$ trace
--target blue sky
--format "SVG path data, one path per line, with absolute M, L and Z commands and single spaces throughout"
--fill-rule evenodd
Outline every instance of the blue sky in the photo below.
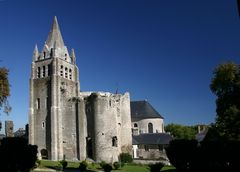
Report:
M 106 91 L 115 92 L 118 87 L 119 93 L 130 92 L 131 100 L 140 100 L 147 99 L 165 119 L 165 123 L 177 123 L 186 125 L 207 124 L 215 121 L 215 97 L 209 89 L 213 70 L 218 64 L 230 61 L 240 62 L 240 21 L 237 10 L 236 0 L 128 0 L 17 0 L 0 0 L 0 65 L 9 68 L 10 72 L 11 93 L 10 102 L 13 109 L 9 116 L 2 114 L 0 120 L 13 120 L 15 124 L 15 130 L 25 125 L 28 121 L 29 83 L 32 55 L 36 43 L 41 51 L 47 38 L 54 16 L 57 16 L 65 44 L 69 49 L 74 48 L 77 58 L 77 62 L 80 72 L 81 91 Z

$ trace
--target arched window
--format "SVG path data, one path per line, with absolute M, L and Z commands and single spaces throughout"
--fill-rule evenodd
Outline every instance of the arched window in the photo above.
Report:
M 153 133 L 153 124 L 152 123 L 148 123 L 148 133 Z
M 134 127 L 138 127 L 137 123 L 134 123 Z
M 41 152 L 41 155 L 42 159 L 48 159 L 48 151 L 45 149 L 43 149 L 39 152 Z
M 65 78 L 68 78 L 68 68 L 66 66 L 65 71 Z
M 40 78 L 41 76 L 41 68 L 39 66 L 37 69 L 37 78 Z
M 63 65 L 61 65 L 60 74 L 61 77 L 63 77 Z
M 46 73 L 45 69 L 46 71 L 45 67 L 44 65 L 42 71 L 43 69 L 43 76 L 44 78 Z
M 45 127 L 45 122 L 43 120 L 42 125 L 43 130 Z
M 73 70 L 69 69 L 69 78 L 71 81 L 72 77 L 72 71 Z

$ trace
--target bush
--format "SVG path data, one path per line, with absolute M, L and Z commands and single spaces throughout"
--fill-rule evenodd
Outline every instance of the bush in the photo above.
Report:
M 117 170 L 120 168 L 120 163 L 118 162 L 114 162 L 113 165 L 114 169 Z
M 164 164 L 162 163 L 157 163 L 155 164 L 149 164 L 150 170 L 150 172 L 160 172 L 160 171 L 164 166 Z
M 101 168 L 103 168 L 107 163 L 105 161 L 101 161 L 100 164 Z
M 41 160 L 37 159 L 35 163 L 34 168 L 38 168 L 41 164 Z
M 60 161 L 60 162 L 64 170 L 67 166 L 68 164 L 68 162 L 66 160 L 64 160 Z
M 56 167 L 55 165 L 56 172 L 57 171 L 62 171 L 63 167 L 61 163 L 59 161 Z
M 197 147 L 198 142 L 195 140 L 190 140 L 182 139 L 180 140 L 172 140 L 169 145 L 166 149 L 166 152 L 171 164 L 180 172 L 185 172 L 190 171 L 190 169 L 194 163 L 198 150 L 198 145 Z
M 26 171 L 30 171 L 35 165 L 37 158 L 37 146 L 29 145 L 26 139 L 22 138 L 16 138 L 12 137 L 14 138 L 5 138 L 1 140 L 0 151 L 0 163 L 1 171 Z
M 88 164 L 86 161 L 82 161 L 80 164 L 79 169 L 82 171 L 80 172 L 86 171 Z
M 119 157 L 121 163 L 132 163 L 133 161 L 133 160 L 132 156 L 128 153 L 121 153 Z
M 104 172 L 111 172 L 112 168 L 113 167 L 109 164 L 104 164 L 102 168 L 103 168 Z

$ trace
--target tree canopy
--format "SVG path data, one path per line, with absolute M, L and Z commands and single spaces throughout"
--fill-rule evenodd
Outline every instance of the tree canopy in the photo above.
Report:
M 239 65 L 235 63 L 231 62 L 229 63 L 221 64 L 215 68 L 210 86 L 212 92 L 217 96 L 216 103 L 216 114 L 217 112 L 216 121 L 216 129 L 219 131 L 220 135 L 227 139 L 234 139 L 240 140 L 240 65 Z
M 5 68 L 1 67 L 0 70 L 0 111 L 3 107 L 4 108 L 4 112 L 8 114 L 9 113 L 11 109 L 8 103 L 8 98 L 10 95 L 10 87 L 8 79 L 8 70 Z
M 189 139 L 187 140 L 195 139 L 195 135 L 197 134 L 197 127 L 191 126 L 186 126 L 178 124 L 174 124 L 172 123 L 170 124 L 169 124 L 165 126 L 165 130 L 166 132 L 170 132 L 170 133 L 174 138 L 179 139 Z

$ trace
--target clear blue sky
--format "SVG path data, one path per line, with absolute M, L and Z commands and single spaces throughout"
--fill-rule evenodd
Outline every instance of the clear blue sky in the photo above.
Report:
M 217 64 L 232 61 L 240 63 L 240 21 L 237 10 L 236 0 L 116 0 L 6 0 L 0 0 L 0 65 L 9 68 L 10 72 L 11 93 L 10 102 L 13 109 L 9 116 L 1 115 L 0 119 L 3 121 L 7 119 L 15 121 L 15 130 L 20 127 L 24 127 L 28 120 L 29 83 L 32 55 L 36 43 L 41 51 L 47 38 L 53 18 L 56 14 L 65 43 L 68 48 L 74 48 L 77 58 L 77 62 L 80 72 L 81 91 L 106 91 L 115 92 L 117 88 L 122 93 L 129 91 L 132 100 L 140 100 L 147 99 L 165 119 L 165 123 L 177 123 L 186 125 L 207 124 L 215 121 L 215 97 L 209 89 L 213 70 Z

